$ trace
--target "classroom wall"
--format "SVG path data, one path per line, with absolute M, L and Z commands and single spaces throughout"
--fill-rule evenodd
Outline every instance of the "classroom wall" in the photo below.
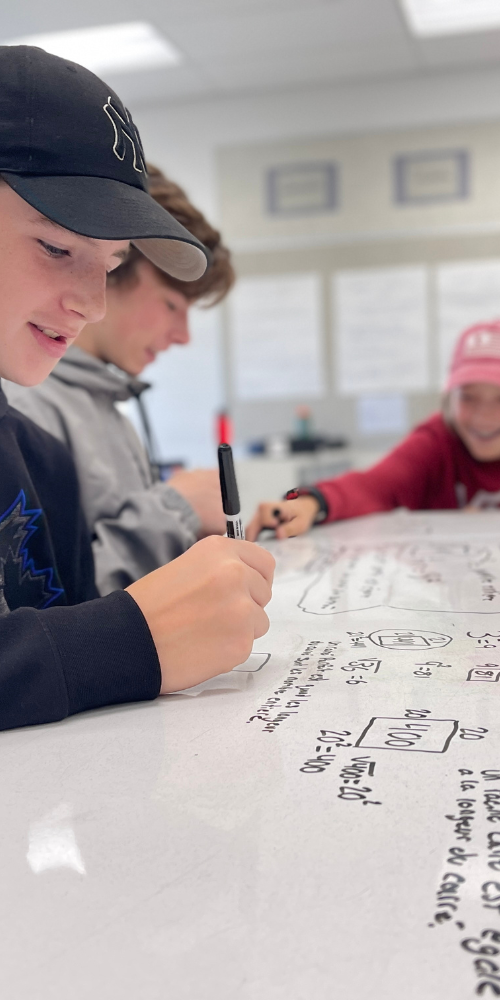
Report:
M 149 158 L 181 182 L 210 219 L 220 224 L 222 216 L 221 180 L 219 159 L 221 147 L 240 147 L 280 139 L 316 142 L 320 139 L 389 130 L 405 130 L 414 127 L 497 121 L 500 71 L 492 68 L 480 72 L 440 74 L 434 76 L 293 90 L 250 96 L 132 108 Z M 167 457 L 172 457 L 173 440 L 166 428 L 183 426 L 192 428 L 183 435 L 183 455 L 190 464 L 211 464 L 214 459 L 211 437 L 214 404 L 231 401 L 236 411 L 236 426 L 241 439 L 287 429 L 291 423 L 295 401 L 251 405 L 238 403 L 234 398 L 228 362 L 229 351 L 227 317 L 222 309 L 211 329 L 211 348 L 218 354 L 211 359 L 216 389 L 209 385 L 199 358 L 202 329 L 198 329 L 196 346 L 178 350 L 174 368 L 167 356 L 148 369 L 145 376 L 156 384 L 153 420 Z M 325 281 L 332 268 L 386 263 L 499 255 L 500 242 L 495 234 L 459 234 L 450 241 L 443 233 L 430 251 L 412 238 L 380 246 L 323 248 L 318 257 L 318 247 L 300 248 L 300 260 L 296 251 L 283 249 L 280 260 L 265 247 L 245 247 L 232 230 L 229 241 L 237 252 L 236 263 L 241 275 L 287 270 L 318 269 Z M 354 401 L 336 399 L 330 385 L 327 397 L 313 406 L 319 423 L 352 436 L 355 426 Z M 418 420 L 437 403 L 437 392 L 409 397 L 410 420 Z M 173 373 L 176 385 L 189 382 L 192 394 L 189 400 L 173 390 Z M 391 436 L 372 440 L 373 447 L 392 442 Z M 330 306 L 325 298 L 325 321 L 328 326 Z M 197 417 L 193 420 L 191 399 L 196 399 Z M 201 426 L 205 429 L 202 448 L 199 443 Z
M 130 104 L 140 130 L 147 156 L 182 182 L 190 194 L 214 222 L 221 220 L 216 165 L 216 150 L 223 145 L 298 137 L 336 135 L 432 125 L 499 120 L 500 69 L 491 67 L 482 71 L 430 74 L 425 77 L 412 77 L 267 92 L 256 95 L 195 101 L 175 102 L 150 106 Z
M 277 433 L 288 433 L 294 424 L 297 403 L 303 401 L 311 407 L 315 428 L 346 438 L 357 447 L 372 448 L 377 451 L 391 447 L 401 437 L 392 433 L 361 435 L 359 427 L 356 395 L 340 395 L 335 386 L 335 348 L 332 333 L 334 325 L 334 301 L 331 289 L 331 278 L 338 270 L 365 268 L 396 267 L 426 262 L 431 278 L 429 310 L 429 366 L 433 377 L 427 391 L 405 393 L 408 407 L 408 427 L 414 426 L 440 406 L 439 374 L 439 356 L 435 302 L 435 265 L 451 261 L 497 259 L 500 255 L 500 240 L 497 234 L 459 238 L 412 239 L 321 248 L 238 255 L 238 269 L 241 276 L 313 272 L 321 275 L 323 304 L 323 350 L 327 392 L 319 399 L 305 397 L 301 399 L 246 401 L 236 398 L 232 387 L 233 381 L 228 373 L 229 398 L 239 438 L 248 441 L 267 435 L 270 428 Z M 233 358 L 229 324 L 226 316 L 224 328 L 225 356 L 229 367 Z
M 500 127 L 497 122 L 407 129 L 221 147 L 218 154 L 223 229 L 235 250 L 239 277 L 315 274 L 320 278 L 320 319 L 318 337 L 324 387 L 323 394 L 294 390 L 281 400 L 277 381 L 275 399 L 269 390 L 267 373 L 260 380 L 258 370 L 249 389 L 241 368 L 241 325 L 246 315 L 225 308 L 226 384 L 239 438 L 247 441 L 265 434 L 267 428 L 283 432 L 291 430 L 296 405 L 310 404 L 317 428 L 361 446 L 390 447 L 404 432 L 438 407 L 443 373 L 439 355 L 450 346 L 443 344 L 442 302 L 437 267 L 456 261 L 487 261 L 498 257 L 500 249 Z M 404 380 L 400 369 L 413 346 L 407 341 L 420 334 L 409 316 L 379 302 L 381 312 L 365 316 L 365 325 L 373 330 L 372 338 L 361 337 L 372 355 L 385 348 L 383 332 L 376 324 L 397 325 L 395 347 L 404 346 L 399 364 L 391 349 L 367 393 L 354 370 L 357 389 L 344 390 L 340 361 L 341 337 L 336 278 L 347 271 L 364 281 L 376 269 L 397 269 L 381 279 L 392 283 L 390 291 L 403 280 L 408 264 L 421 268 L 422 294 L 412 305 L 426 315 L 420 328 L 422 371 L 416 378 L 408 371 Z M 285 181 L 284 192 L 297 191 L 299 200 L 311 194 L 310 168 L 331 163 L 338 177 L 336 204 L 320 212 L 289 210 L 274 213 L 269 204 L 269 174 L 286 168 L 285 179 L 297 164 L 296 181 Z M 439 158 L 444 154 L 446 162 L 464 164 L 463 191 L 451 170 L 451 196 L 429 197 L 425 188 L 422 201 L 398 202 L 395 167 L 399 157 L 428 157 L 423 180 L 443 181 Z M 394 400 L 372 400 L 388 388 L 399 395 L 399 410 L 407 412 L 407 421 L 397 418 L 392 428 L 376 434 L 359 415 L 367 406 L 394 406 Z M 497 299 L 479 295 L 474 299 L 472 320 L 489 319 L 500 314 L 500 287 Z M 445 298 L 458 317 L 453 339 L 471 320 L 468 302 L 464 305 L 459 289 L 459 301 Z M 268 326 L 267 338 L 276 336 L 276 327 L 265 300 L 257 321 Z M 283 350 L 296 348 L 292 319 L 287 319 L 289 335 L 283 330 Z M 388 385 L 382 382 L 382 367 L 387 371 L 392 359 L 399 370 Z M 250 320 L 248 342 L 255 337 Z M 367 368 L 364 357 L 357 368 Z M 315 323 L 312 314 L 306 325 Z

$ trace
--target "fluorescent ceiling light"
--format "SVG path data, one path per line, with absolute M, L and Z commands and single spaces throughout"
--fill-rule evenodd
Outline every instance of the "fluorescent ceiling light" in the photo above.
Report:
M 477 32 L 500 27 L 500 0 L 400 0 L 410 29 L 415 34 L 421 36 L 431 36 Z
M 157 31 L 152 25 L 146 22 L 132 22 L 118 24 L 32 35 L 11 40 L 6 44 L 15 45 L 24 44 L 37 46 L 51 53 L 81 64 L 97 74 L 137 71 L 143 69 L 178 64 L 182 58 L 181 53 Z

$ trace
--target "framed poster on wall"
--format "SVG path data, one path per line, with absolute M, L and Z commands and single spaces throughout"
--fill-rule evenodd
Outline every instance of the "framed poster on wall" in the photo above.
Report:
M 332 212 L 338 207 L 338 168 L 336 163 L 329 161 L 293 163 L 268 168 L 265 174 L 265 196 L 267 212 L 272 215 L 283 216 L 290 216 Z
M 470 186 L 470 156 L 467 150 L 431 150 L 395 156 L 393 163 L 394 197 L 396 204 L 407 205 L 420 205 L 464 199 L 468 198 Z

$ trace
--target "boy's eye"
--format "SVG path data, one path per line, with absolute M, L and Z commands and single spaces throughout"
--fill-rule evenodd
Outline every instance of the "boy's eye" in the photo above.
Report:
M 172 302 L 168 300 L 167 300 L 166 304 L 167 304 L 168 309 L 173 312 L 177 311 L 176 310 L 176 305 Z
M 70 257 L 70 251 L 68 250 L 56 247 L 42 240 L 38 240 L 39 243 L 44 249 L 51 257 Z

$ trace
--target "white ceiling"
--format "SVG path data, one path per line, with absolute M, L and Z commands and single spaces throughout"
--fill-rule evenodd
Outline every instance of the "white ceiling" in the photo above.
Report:
M 409 33 L 397 0 L 83 0 L 79 3 L 63 0 L 4 0 L 0 8 L 0 41 L 29 33 L 136 20 L 148 20 L 163 32 L 186 57 L 179 66 L 107 78 L 125 101 L 137 105 L 246 92 L 281 89 L 338 81 L 426 74 L 430 72 L 477 68 L 500 62 L 500 30 L 445 38 L 415 39 Z

